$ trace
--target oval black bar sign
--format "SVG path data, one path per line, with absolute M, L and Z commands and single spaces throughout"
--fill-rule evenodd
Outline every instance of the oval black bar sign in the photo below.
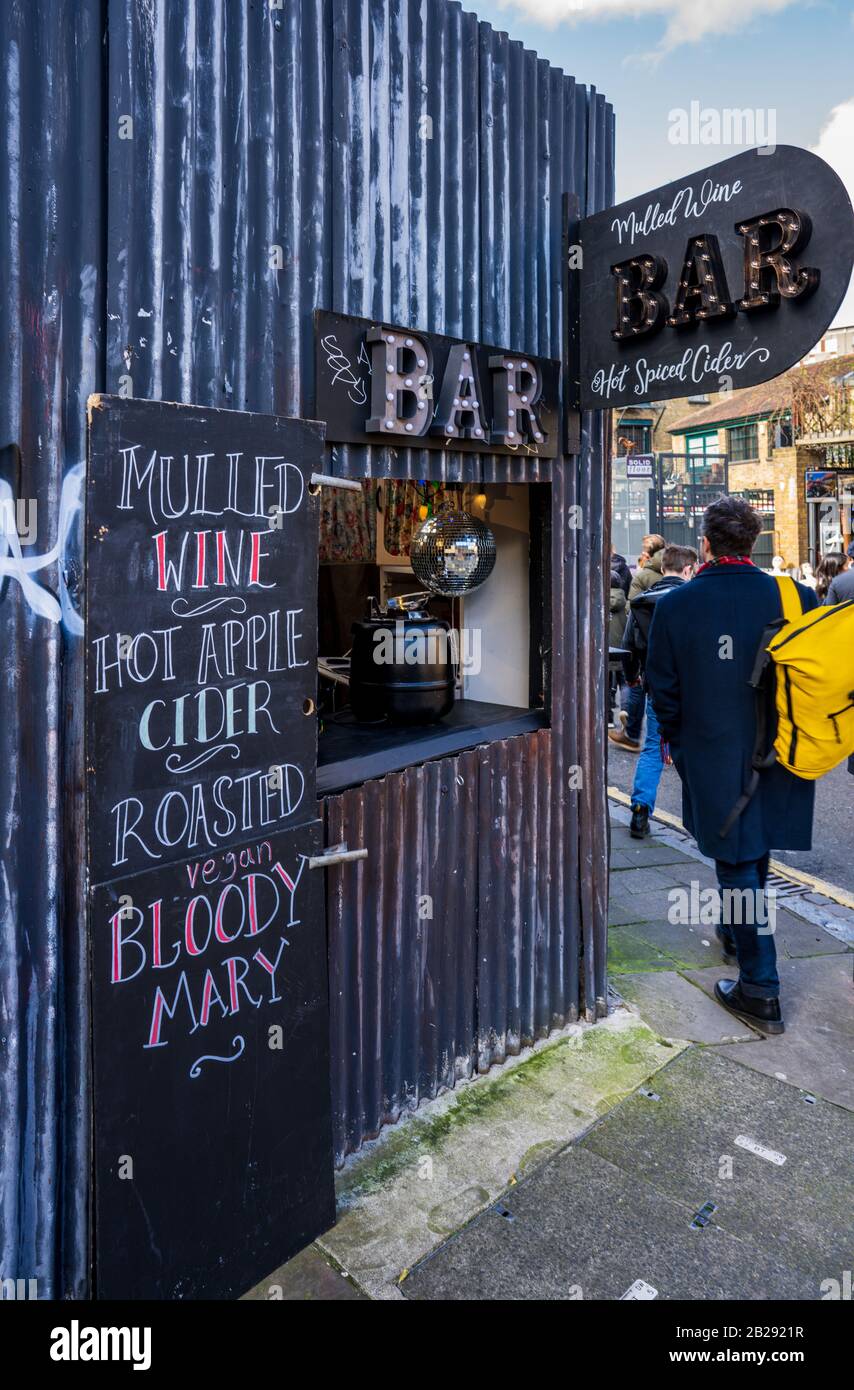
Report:
M 834 171 L 819 157 L 796 147 L 780 146 L 773 152 L 749 151 L 584 220 L 581 225 L 580 398 L 583 408 L 618 407 L 754 385 L 787 371 L 815 345 L 830 324 L 848 288 L 854 257 L 854 214 L 846 189 Z

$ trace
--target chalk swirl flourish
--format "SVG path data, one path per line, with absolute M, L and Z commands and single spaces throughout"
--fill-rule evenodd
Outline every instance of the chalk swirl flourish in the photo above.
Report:
M 236 596 L 223 596 L 206 602 L 194 607 L 189 607 L 189 601 L 184 597 L 175 598 L 170 606 L 174 615 L 180 617 L 199 616 L 226 604 L 231 606 L 231 612 L 242 613 L 246 612 L 247 605 L 243 599 Z
M 200 1075 L 202 1064 L 207 1061 L 214 1061 L 228 1063 L 237 1060 L 242 1054 L 245 1048 L 245 1041 L 242 1035 L 237 1035 L 232 1041 L 232 1046 L 237 1049 L 232 1056 L 204 1055 L 197 1059 L 192 1065 L 189 1071 L 190 1077 L 194 1079 Z
M 230 751 L 233 759 L 238 758 L 240 750 L 238 744 L 227 742 L 212 747 L 187 762 L 182 764 L 180 754 L 174 752 L 166 758 L 166 766 L 170 772 L 179 774 L 194 770 L 223 751 Z

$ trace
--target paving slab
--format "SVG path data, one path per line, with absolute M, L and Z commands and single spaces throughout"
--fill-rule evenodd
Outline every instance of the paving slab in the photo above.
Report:
M 643 863 L 631 871 L 617 871 L 612 877 L 612 886 L 614 892 L 652 893 L 695 882 L 702 888 L 716 886 L 717 881 L 713 870 L 700 862 L 681 854 L 679 859 L 666 863 Z
M 721 948 L 715 936 L 713 927 L 684 925 L 659 918 L 641 923 L 633 924 L 631 929 L 634 934 L 646 940 L 655 948 L 668 954 L 684 968 L 710 968 L 723 969 L 723 957 Z
M 813 1280 L 711 1223 L 703 1229 L 692 1229 L 693 1209 L 670 1198 L 583 1147 L 572 1146 L 510 1192 L 410 1273 L 401 1287 L 409 1300 L 620 1300 L 637 1278 L 651 1285 L 661 1300 L 812 1299 L 820 1297 Z
M 365 1300 L 365 1296 L 346 1275 L 332 1265 L 316 1245 L 310 1245 L 243 1296 L 244 1301 L 342 1301 Z
M 724 1057 L 719 1049 L 691 1048 L 656 1074 L 652 1088 L 658 1099 L 636 1092 L 579 1141 L 582 1145 L 672 1199 L 697 1209 L 706 1201 L 716 1202 L 715 1223 L 756 1249 L 775 1254 L 781 1264 L 813 1278 L 817 1289 L 822 1281 L 852 1267 L 851 1211 L 854 1206 L 854 1178 L 850 1160 L 854 1131 L 854 1119 L 849 1112 L 820 1099 L 808 1104 L 802 1091 L 734 1060 L 765 1046 L 764 1042 L 732 1044 Z M 762 1147 L 758 1154 L 736 1142 L 740 1136 Z M 770 1153 L 783 1157 L 783 1163 L 771 1161 Z
M 666 921 L 673 908 L 673 900 L 668 889 L 663 886 L 638 890 L 637 892 L 622 890 L 613 886 L 614 882 L 613 877 L 609 903 L 609 923 L 613 925 L 627 925 L 652 921 Z
M 854 1112 L 854 990 L 852 986 L 852 966 L 854 955 L 850 953 L 795 960 L 778 959 L 781 984 L 781 998 L 786 1030 L 782 1036 L 764 1038 L 740 1057 L 744 1064 L 766 1075 L 783 1078 L 793 1085 L 808 1090 Z M 713 989 L 714 981 L 708 972 L 691 972 L 686 975 L 707 992 Z M 734 977 L 734 969 L 724 971 L 725 976 Z
M 608 970 L 610 975 L 619 981 L 627 974 L 662 971 L 673 972 L 680 963 L 674 956 L 666 952 L 638 932 L 636 927 L 616 926 L 610 928 L 608 934 Z
M 618 871 L 637 867 L 683 863 L 686 857 L 680 850 L 662 843 L 652 838 L 642 841 L 635 841 L 627 836 L 624 841 L 615 842 L 612 836 L 611 855 L 611 868 Z
M 400 1299 L 399 1276 L 504 1191 L 514 1177 L 540 1165 L 676 1055 L 679 1046 L 663 1043 L 627 1009 L 620 1009 L 594 1026 L 578 1026 L 563 1038 L 529 1052 L 526 1058 L 465 1084 L 394 1126 L 350 1160 L 337 1180 L 338 1222 L 318 1243 L 374 1299 Z
M 701 891 L 707 888 L 717 888 L 718 882 L 714 869 L 695 859 L 683 854 L 678 862 L 655 865 L 651 871 L 662 887 L 682 887 L 695 883 Z
M 793 959 L 822 955 L 851 953 L 845 942 L 833 936 L 822 927 L 797 915 L 793 911 L 778 908 L 776 916 L 775 933 L 778 953 Z
M 655 971 L 650 973 L 624 974 L 619 977 L 619 994 L 633 1006 L 652 1029 L 665 1038 L 686 1040 L 707 1044 L 716 1044 L 755 1040 L 756 1034 L 711 1000 L 705 992 L 676 972 Z
M 620 897 L 611 892 L 608 908 L 608 926 L 627 926 L 647 920 L 652 914 L 643 897 L 624 896 Z

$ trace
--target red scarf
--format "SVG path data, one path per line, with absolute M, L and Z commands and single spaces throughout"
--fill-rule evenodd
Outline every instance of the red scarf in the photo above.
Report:
M 726 555 L 711 559 L 698 567 L 695 574 L 699 574 L 713 567 L 723 565 L 746 566 L 755 567 L 753 562 L 749 556 L 732 556 Z

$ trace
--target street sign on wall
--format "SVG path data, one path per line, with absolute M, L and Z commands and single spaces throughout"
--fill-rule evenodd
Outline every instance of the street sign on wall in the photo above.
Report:
M 848 288 L 854 256 L 854 215 L 844 184 L 823 160 L 804 150 L 783 145 L 772 152 L 749 151 L 585 219 L 581 224 L 580 325 L 580 397 L 583 408 L 611 408 L 754 385 L 787 371 L 811 349 L 830 324 Z
M 626 478 L 652 478 L 654 473 L 654 454 L 635 454 L 628 455 L 622 460 L 625 464 Z
M 104 1298 L 213 1298 L 240 1295 L 334 1221 L 326 938 L 321 877 L 307 866 L 322 846 L 316 808 L 317 500 L 308 492 L 309 475 L 323 466 L 323 429 L 315 422 L 104 396 L 90 400 L 86 533 L 86 768 L 94 1098 L 95 1266 L 97 1294 Z

